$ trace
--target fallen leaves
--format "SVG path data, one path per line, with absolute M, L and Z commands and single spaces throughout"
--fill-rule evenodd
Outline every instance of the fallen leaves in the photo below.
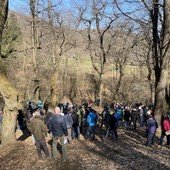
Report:
M 51 170 L 55 169 L 62 170 L 74 170 L 87 170 L 125 170 L 134 169 L 138 170 L 157 169 L 170 169 L 169 157 L 170 153 L 170 149 L 166 147 L 160 148 L 156 147 L 147 147 L 143 145 L 144 141 L 146 140 L 144 137 L 144 130 L 134 131 L 132 130 L 127 132 L 122 128 L 117 130 L 119 136 L 118 141 L 114 142 L 111 139 L 111 135 L 104 143 L 102 140 L 103 129 L 97 128 L 96 140 L 93 141 L 89 140 L 85 140 L 82 135 L 80 140 L 74 140 L 72 145 L 68 145 L 68 154 L 67 152 L 69 158 L 67 162 L 62 162 L 61 156 L 58 152 L 58 160 L 54 161 L 53 159 L 49 160 L 45 160 L 45 156 L 43 154 L 43 161 L 38 161 L 37 154 L 35 146 L 32 142 L 31 136 L 24 141 L 19 141 L 15 144 L 4 148 L 0 147 L 0 169 L 3 170 L 19 169 L 22 170 L 41 170 L 39 169 L 47 170 Z M 50 144 L 48 145 L 50 152 L 51 150 Z M 51 139 L 48 137 L 47 142 Z

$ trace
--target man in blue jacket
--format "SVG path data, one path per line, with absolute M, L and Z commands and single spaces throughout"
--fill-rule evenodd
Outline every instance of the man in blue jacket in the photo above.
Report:
M 86 119 L 87 123 L 87 125 L 88 125 L 86 134 L 85 139 L 87 139 L 91 136 L 89 135 L 92 135 L 92 140 L 96 139 L 95 138 L 95 131 L 98 118 L 96 114 L 96 111 L 91 108 L 90 107 L 90 111 L 87 117 L 87 121 Z
M 64 162 L 67 158 L 66 153 L 66 146 L 64 142 L 66 136 L 67 138 L 68 134 L 66 123 L 64 117 L 60 112 L 60 108 L 58 107 L 56 107 L 53 114 L 51 116 L 49 122 L 49 129 L 51 132 L 53 136 L 52 149 L 53 158 L 56 160 L 57 160 L 57 143 L 59 140 L 61 145 L 62 151 L 62 159 Z

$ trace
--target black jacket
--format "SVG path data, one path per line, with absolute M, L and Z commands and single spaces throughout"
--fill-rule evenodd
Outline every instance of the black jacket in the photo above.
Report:
M 70 114 L 68 113 L 64 115 L 64 117 L 66 124 L 67 128 L 72 128 L 73 122 L 73 120 Z
M 68 134 L 68 133 L 65 120 L 63 116 L 59 114 L 53 114 L 50 116 L 49 125 L 49 129 L 52 133 L 53 137 L 54 136 L 60 137 L 64 135 L 67 136 Z
M 125 121 L 129 121 L 130 117 L 130 111 L 129 110 L 125 110 L 124 113 L 124 119 Z
M 73 122 L 73 126 L 75 127 L 79 126 L 79 115 L 77 113 L 73 112 L 71 115 Z

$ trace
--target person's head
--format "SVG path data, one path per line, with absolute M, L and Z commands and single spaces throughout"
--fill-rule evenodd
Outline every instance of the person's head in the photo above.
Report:
M 59 114 L 60 112 L 60 107 L 55 107 L 54 112 L 54 114 Z

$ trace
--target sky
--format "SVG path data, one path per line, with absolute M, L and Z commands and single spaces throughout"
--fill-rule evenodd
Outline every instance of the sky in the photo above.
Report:
M 22 12 L 26 11 L 28 7 L 28 3 L 26 3 L 26 0 L 9 0 L 9 9 L 12 10 L 20 12 Z
M 9 0 L 9 8 L 12 10 L 14 10 L 19 12 L 24 11 L 22 12 L 26 11 L 25 12 L 28 10 L 29 6 L 29 0 Z M 64 4 L 65 4 L 68 8 L 71 1 L 69 0 L 62 0 Z M 56 2 L 58 0 L 52 0 L 52 1 Z

